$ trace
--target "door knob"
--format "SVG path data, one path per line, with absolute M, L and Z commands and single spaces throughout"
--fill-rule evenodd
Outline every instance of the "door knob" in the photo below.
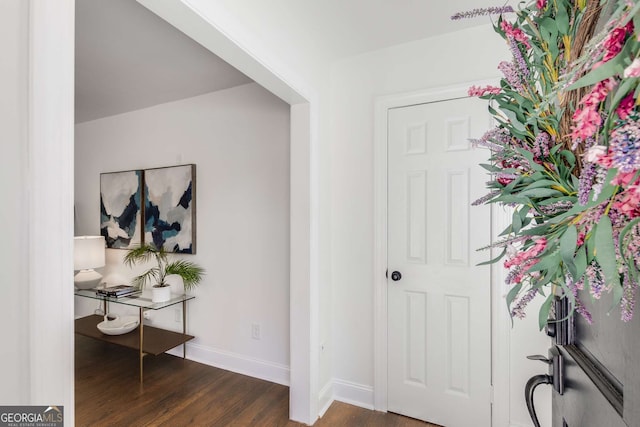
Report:
M 545 331 L 546 335 L 552 338 L 555 338 L 556 336 L 556 332 L 557 328 L 556 327 L 556 323 L 553 321 L 549 321 L 545 326 Z
M 401 280 L 402 276 L 400 272 L 398 271 L 393 271 L 391 275 L 391 279 L 394 281 L 398 281 Z
M 526 356 L 530 360 L 541 361 L 549 366 L 549 374 L 536 375 L 530 378 L 526 384 L 525 389 L 525 399 L 528 411 L 533 423 L 534 427 L 540 427 L 534 406 L 533 395 L 537 386 L 543 384 L 551 384 L 556 391 L 562 396 L 564 390 L 563 367 L 563 358 L 557 347 L 553 346 L 549 351 L 549 357 L 547 358 L 541 355 Z
M 530 378 L 526 384 L 525 389 L 525 398 L 528 411 L 533 423 L 534 427 L 540 427 L 540 425 L 536 413 L 533 400 L 533 395 L 536 387 L 541 384 L 550 384 L 554 381 L 551 376 L 543 374 L 539 374 L 541 375 L 536 375 Z

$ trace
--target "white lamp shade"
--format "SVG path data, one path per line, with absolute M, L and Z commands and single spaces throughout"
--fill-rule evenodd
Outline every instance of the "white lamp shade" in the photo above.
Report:
M 79 236 L 74 238 L 74 270 L 83 270 L 101 267 L 105 266 L 105 240 L 103 236 Z

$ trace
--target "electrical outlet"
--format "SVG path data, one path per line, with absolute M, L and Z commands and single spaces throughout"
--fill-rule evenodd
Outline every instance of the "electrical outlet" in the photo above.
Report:
M 149 320 L 151 319 L 151 311 L 147 310 L 146 310 L 144 311 L 143 312 L 143 318 Z
M 251 328 L 251 333 L 252 339 L 259 340 L 260 340 L 260 325 L 256 323 L 252 323 Z
M 179 322 L 178 323 L 182 321 L 181 310 L 179 309 L 175 309 L 174 312 L 174 318 L 175 322 Z

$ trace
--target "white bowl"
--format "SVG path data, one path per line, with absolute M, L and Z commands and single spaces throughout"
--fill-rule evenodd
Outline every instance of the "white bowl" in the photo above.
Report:
M 120 317 L 116 315 L 110 315 L 105 316 L 105 320 L 97 324 L 97 328 L 104 334 L 109 335 L 121 335 L 130 332 L 136 328 L 139 324 L 139 320 L 138 316 L 124 316 Z M 113 320 L 109 320 L 109 318 L 113 318 Z

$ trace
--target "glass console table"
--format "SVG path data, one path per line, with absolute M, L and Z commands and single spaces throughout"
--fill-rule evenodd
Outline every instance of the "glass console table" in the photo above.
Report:
M 116 298 L 97 295 L 95 290 L 75 290 L 74 295 L 81 297 L 99 300 L 103 302 L 104 314 L 108 313 L 108 308 L 110 303 L 126 305 L 138 308 L 139 318 L 138 335 L 134 331 L 120 335 L 105 335 L 97 328 L 97 324 L 104 320 L 103 316 L 91 315 L 84 317 L 75 320 L 75 333 L 111 343 L 134 349 L 139 351 L 139 368 L 140 382 L 143 382 L 143 359 L 145 355 L 158 355 L 183 344 L 183 358 L 186 358 L 186 342 L 195 337 L 186 334 L 186 302 L 196 297 L 189 295 L 173 295 L 169 301 L 159 303 L 155 303 L 149 298 L 140 294 Z M 148 310 L 161 310 L 181 303 L 183 317 L 182 321 L 183 329 L 182 333 L 167 330 L 150 326 L 144 326 L 144 312 Z

